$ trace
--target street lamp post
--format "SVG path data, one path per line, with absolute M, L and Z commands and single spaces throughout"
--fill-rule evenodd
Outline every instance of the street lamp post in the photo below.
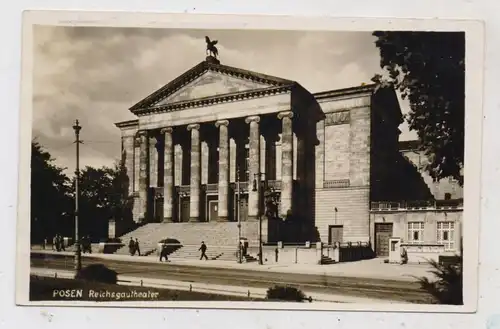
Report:
M 263 177 L 265 178 L 265 173 L 264 173 L 259 172 L 254 174 L 253 187 L 252 191 L 254 192 L 258 192 L 259 198 L 258 214 L 259 220 L 259 265 L 263 265 L 262 244 L 262 217 L 264 212 L 262 208 L 263 200 L 262 201 L 263 194 L 262 185 L 260 182 L 260 178 Z
M 242 264 L 242 247 L 243 247 L 241 243 L 241 216 L 240 214 L 241 210 L 241 206 L 240 204 L 241 202 L 240 185 L 239 168 L 237 168 L 236 176 L 237 192 L 237 210 L 238 230 L 238 263 Z
M 76 159 L 75 182 L 75 248 L 76 246 L 75 255 L 75 271 L 78 273 L 81 269 L 82 266 L 81 261 L 81 249 L 79 235 L 79 229 L 78 231 L 79 225 L 79 146 L 81 142 L 79 138 L 80 131 L 82 128 L 79 124 L 78 119 L 73 126 L 75 133 L 76 141 L 75 139 L 76 147 Z

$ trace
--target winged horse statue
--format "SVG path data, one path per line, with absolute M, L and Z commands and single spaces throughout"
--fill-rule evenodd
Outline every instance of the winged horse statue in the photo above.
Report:
M 218 50 L 215 46 L 218 42 L 218 40 L 213 40 L 212 42 L 208 36 L 205 37 L 205 38 L 207 45 L 207 50 L 206 48 L 207 54 L 212 55 L 216 58 L 218 55 Z

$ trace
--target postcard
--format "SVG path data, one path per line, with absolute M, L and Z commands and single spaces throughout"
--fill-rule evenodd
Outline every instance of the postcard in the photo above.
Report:
M 100 306 L 191 308 L 475 312 L 477 304 L 482 105 L 483 25 L 474 21 L 377 19 L 312 17 L 28 11 L 23 16 L 23 33 L 16 301 L 18 305 Z

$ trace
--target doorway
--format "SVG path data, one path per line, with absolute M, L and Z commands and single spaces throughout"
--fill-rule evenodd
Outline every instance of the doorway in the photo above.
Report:
M 190 202 L 189 197 L 182 197 L 180 200 L 180 222 L 189 222 L 190 214 Z
M 389 241 L 393 234 L 393 223 L 375 223 L 375 250 L 377 257 L 389 257 Z
M 330 225 L 329 227 L 328 244 L 331 245 L 332 245 L 336 243 L 342 243 L 343 241 L 343 225 Z
M 208 205 L 209 209 L 209 212 L 208 221 L 217 221 L 218 219 L 218 201 L 216 200 L 210 200 Z

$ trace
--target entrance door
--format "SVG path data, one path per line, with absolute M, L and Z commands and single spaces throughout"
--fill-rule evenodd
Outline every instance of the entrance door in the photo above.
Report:
M 189 198 L 182 198 L 180 202 L 180 222 L 189 222 L 190 210 L 190 202 Z
M 154 220 L 157 222 L 162 222 L 163 220 L 163 208 L 164 201 L 163 203 L 163 198 L 157 198 L 159 199 L 155 199 L 154 216 Z
M 389 240 L 392 236 L 393 228 L 393 223 L 375 223 L 375 247 L 376 255 L 380 257 L 385 257 L 389 256 Z
M 217 221 L 218 217 L 218 201 L 212 200 L 210 201 L 209 202 L 209 215 L 208 220 L 211 221 Z
M 329 226 L 329 237 L 328 239 L 329 245 L 332 245 L 338 242 L 338 243 L 342 243 L 343 241 L 343 226 L 341 225 L 333 225 Z

